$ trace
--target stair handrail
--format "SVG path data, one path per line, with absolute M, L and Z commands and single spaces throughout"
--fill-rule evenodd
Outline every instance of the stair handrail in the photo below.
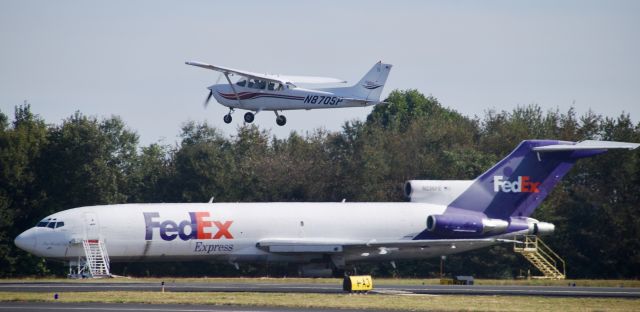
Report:
M 551 265 L 555 271 L 562 274 L 562 277 L 566 277 L 566 265 L 564 260 L 536 235 L 518 235 L 518 236 L 514 237 L 514 251 L 521 251 L 523 252 L 528 249 L 535 249 L 540 255 L 541 261 L 544 261 Z M 562 267 L 562 271 L 558 268 L 560 263 Z M 522 237 L 522 240 L 517 238 Z
M 562 273 L 565 277 L 566 276 L 566 272 L 565 261 L 556 253 L 545 243 L 539 238 L 537 240 L 539 243 L 543 248 L 544 249 L 538 249 L 541 251 L 545 254 L 551 253 L 550 254 L 554 256 L 550 257 L 554 262 L 554 266 L 557 267 L 557 259 L 562 265 Z

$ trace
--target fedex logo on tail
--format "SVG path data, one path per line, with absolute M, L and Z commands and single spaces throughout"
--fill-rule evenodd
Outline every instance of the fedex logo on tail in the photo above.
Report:
M 499 191 L 510 193 L 539 193 L 540 191 L 538 188 L 541 182 L 534 182 L 530 181 L 530 176 L 518 176 L 517 181 L 511 181 L 505 180 L 505 176 L 494 176 L 494 192 L 501 192 Z
M 209 220 L 209 212 L 189 212 L 189 219 L 177 222 L 171 220 L 155 221 L 160 217 L 158 212 L 143 212 L 146 226 L 145 240 L 153 240 L 154 229 L 158 228 L 161 239 L 168 241 L 172 241 L 178 237 L 184 241 L 195 239 L 203 240 L 210 239 L 219 239 L 223 238 L 234 239 L 229 229 L 233 221 L 223 221 Z

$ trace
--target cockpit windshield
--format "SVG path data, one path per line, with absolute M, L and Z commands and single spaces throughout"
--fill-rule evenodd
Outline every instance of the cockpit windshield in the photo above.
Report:
M 55 218 L 47 218 L 37 223 L 36 227 L 44 227 L 53 228 L 51 229 L 59 228 L 64 226 L 64 222 Z

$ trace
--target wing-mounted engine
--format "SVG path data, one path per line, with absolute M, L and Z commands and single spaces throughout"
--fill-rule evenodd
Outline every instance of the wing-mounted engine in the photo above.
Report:
M 442 215 L 431 215 L 427 217 L 427 231 L 444 236 L 449 236 L 468 237 L 483 236 L 487 234 L 500 234 L 505 232 L 509 225 L 509 221 L 498 219 L 483 218 L 482 216 L 458 214 L 444 214 Z
M 467 189 L 473 182 L 472 180 L 410 180 L 405 183 L 404 190 L 405 196 L 412 202 L 421 202 L 435 204 L 447 205 L 450 203 Z

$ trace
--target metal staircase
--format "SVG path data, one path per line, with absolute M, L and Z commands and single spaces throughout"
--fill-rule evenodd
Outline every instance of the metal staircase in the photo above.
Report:
M 110 264 L 108 255 L 105 247 L 103 242 L 99 240 L 84 240 L 82 241 L 85 254 L 85 265 L 89 271 L 90 277 L 110 277 Z
M 564 260 L 560 257 L 543 242 L 540 238 L 535 235 L 523 235 L 515 238 L 516 242 L 514 245 L 514 252 L 522 254 L 527 260 L 543 274 L 543 276 L 532 276 L 533 278 L 544 279 L 555 279 L 560 280 L 566 278 L 566 269 Z

